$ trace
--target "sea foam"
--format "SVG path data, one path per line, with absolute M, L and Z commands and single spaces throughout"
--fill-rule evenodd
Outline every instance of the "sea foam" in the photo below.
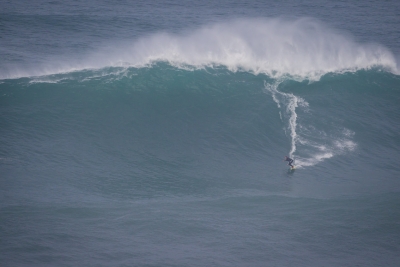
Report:
M 167 62 L 174 66 L 181 67 L 193 67 L 197 68 L 219 66 L 224 66 L 233 71 L 247 71 L 257 74 L 263 73 L 273 78 L 277 78 L 286 75 L 303 79 L 315 80 L 327 73 L 353 71 L 372 68 L 378 66 L 397 74 L 397 65 L 394 55 L 386 48 L 377 44 L 359 44 L 349 35 L 333 29 L 314 19 L 306 18 L 291 20 L 276 18 L 274 19 L 242 19 L 205 26 L 190 33 L 182 34 L 158 33 L 139 39 L 108 55 L 106 62 L 100 60 L 97 66 L 131 66 L 140 67 L 159 61 Z
M 98 48 L 88 55 L 77 58 L 72 55 L 63 60 L 53 58 L 42 64 L 38 64 L 33 68 L 15 67 L 11 70 L 3 72 L 4 78 L 61 73 L 89 69 L 99 69 L 107 67 L 147 67 L 158 62 L 167 62 L 176 67 L 188 69 L 221 66 L 225 67 L 232 71 L 245 71 L 257 74 L 265 74 L 273 78 L 288 76 L 298 79 L 318 80 L 325 73 L 354 71 L 378 67 L 396 74 L 399 73 L 394 55 L 384 46 L 377 44 L 361 44 L 348 34 L 332 28 L 319 21 L 309 18 L 292 19 L 282 18 L 254 18 L 252 19 L 238 19 L 206 25 L 196 29 L 178 34 L 174 34 L 167 32 L 158 32 L 123 43 L 115 40 L 103 44 L 102 48 Z

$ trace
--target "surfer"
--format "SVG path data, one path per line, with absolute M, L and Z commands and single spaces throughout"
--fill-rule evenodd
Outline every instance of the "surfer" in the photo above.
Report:
M 289 162 L 288 164 L 291 168 L 295 168 L 294 167 L 292 164 L 294 160 L 286 156 L 285 157 L 284 161 L 288 161 Z

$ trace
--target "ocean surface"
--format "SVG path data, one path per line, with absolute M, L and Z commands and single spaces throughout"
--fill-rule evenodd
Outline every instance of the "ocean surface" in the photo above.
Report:
M 0 11 L 0 265 L 5 267 L 34 266 L 383 266 L 400 266 L 400 1 L 383 1 L 93 1 L 2 1 Z M 283 156 L 289 156 L 295 160 L 296 170 L 290 172 Z

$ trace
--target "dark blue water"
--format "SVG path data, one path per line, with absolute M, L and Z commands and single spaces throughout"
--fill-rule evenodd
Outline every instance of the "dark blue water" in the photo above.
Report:
M 97 1 L 88 3 L 48 1 L 4 1 L 0 13 L 0 259 L 1 266 L 398 266 L 400 262 L 400 168 L 397 161 L 400 156 L 400 80 L 399 71 L 400 5 L 394 1 L 341 2 L 305 1 L 300 3 L 228 2 Z M 286 154 L 295 160 L 296 170 L 290 172 L 283 158 Z

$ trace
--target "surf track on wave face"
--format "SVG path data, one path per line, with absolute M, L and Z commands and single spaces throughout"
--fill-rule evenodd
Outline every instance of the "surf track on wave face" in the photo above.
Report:
M 286 93 L 278 90 L 279 86 L 285 80 L 281 79 L 271 83 L 264 82 L 264 92 L 270 93 L 279 110 L 279 115 L 284 125 L 283 131 L 290 136 L 291 144 L 291 148 L 288 155 L 295 160 L 295 164 L 297 168 L 312 166 L 324 160 L 347 152 L 352 151 L 357 147 L 356 143 L 351 140 L 355 133 L 345 128 L 343 128 L 340 132 L 333 135 L 322 130 L 314 127 L 313 122 L 314 118 L 308 111 L 307 113 L 309 118 L 303 119 L 301 124 L 298 121 L 298 115 L 295 109 L 310 109 L 309 104 L 302 98 L 291 93 Z

